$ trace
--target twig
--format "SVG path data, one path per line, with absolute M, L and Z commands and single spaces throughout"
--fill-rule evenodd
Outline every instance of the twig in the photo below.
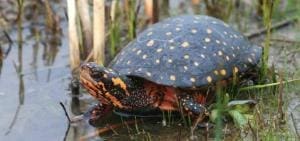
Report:
M 276 23 L 272 25 L 271 30 L 278 29 L 282 28 L 295 22 L 298 20 L 295 16 L 294 18 L 287 19 L 283 21 Z M 249 38 L 247 39 L 251 39 L 253 38 L 262 35 L 260 34 L 264 34 L 268 31 L 267 30 L 268 29 L 264 28 L 251 32 L 243 34 L 247 37 Z
M 7 32 L 7 31 L 4 30 L 4 32 L 3 30 L 4 34 L 8 40 L 9 41 L 9 45 L 7 50 L 4 54 L 4 58 L 5 56 L 6 58 L 11 50 L 13 43 L 13 41 Z
M 10 124 L 9 128 L 5 134 L 6 135 L 10 134 L 11 131 L 17 121 L 20 110 L 22 106 L 20 105 L 18 105 L 18 106 L 15 113 L 11 123 Z
M 67 118 L 69 122 L 70 124 L 71 122 L 71 120 L 69 116 L 63 103 L 61 101 L 60 103 L 61 107 L 62 107 Z
M 135 18 L 139 17 L 138 16 L 138 14 L 140 10 L 141 4 L 141 0 L 138 0 L 138 4 L 137 2 L 135 13 L 134 12 Z M 136 22 L 136 18 L 135 20 Z
M 277 86 L 277 85 L 289 83 L 294 82 L 300 81 L 300 79 L 292 79 L 294 80 L 289 80 L 280 82 L 272 83 L 261 85 L 257 85 L 246 87 L 241 88 L 238 90 L 242 91 L 254 89 L 264 88 L 273 86 Z
M 3 30 L 5 31 L 3 31 L 6 38 L 8 39 L 9 43 L 11 43 L 12 45 L 13 41 L 7 32 L 8 31 Z
M 205 141 L 208 141 L 209 137 L 209 130 L 210 128 L 208 124 L 210 123 L 206 123 L 206 128 L 205 135 L 206 133 L 205 137 Z
M 300 44 L 300 42 L 299 41 L 295 41 L 290 39 L 284 39 L 276 38 L 272 38 L 271 41 L 283 42 L 293 44 Z
M 252 133 L 252 137 L 253 136 L 255 141 L 257 140 L 257 137 L 255 132 L 254 129 L 253 129 L 251 124 L 249 120 L 248 121 L 248 125 Z
M 191 129 L 192 133 L 193 133 L 196 128 L 199 122 L 200 124 L 201 120 L 202 122 L 204 118 L 208 115 L 210 114 L 206 111 L 206 108 L 203 114 L 202 112 L 201 116 L 200 114 L 198 117 L 195 121 Z
M 61 101 L 60 104 L 68 120 L 68 124 L 67 129 L 65 132 L 65 134 L 63 140 L 64 141 L 68 140 L 67 139 L 67 138 L 70 128 L 71 124 L 70 126 L 71 120 L 69 116 L 63 103 Z
M 68 123 L 68 126 L 66 132 L 65 130 L 65 135 L 63 141 L 67 141 L 67 137 L 70 129 L 70 123 Z
M 280 77 L 280 81 L 279 81 L 280 83 L 278 88 L 279 92 L 278 99 L 278 112 L 280 117 L 278 118 L 280 118 L 280 122 L 284 121 L 284 117 L 283 106 L 283 82 L 282 84 L 283 80 L 281 79 L 283 79 L 282 75 L 282 71 L 279 76 Z
M 293 113 L 289 114 L 291 115 L 291 120 L 292 118 L 293 125 L 295 129 L 296 134 L 298 137 L 299 138 L 300 138 L 300 134 L 298 132 L 296 125 L 296 121 L 295 121 Z

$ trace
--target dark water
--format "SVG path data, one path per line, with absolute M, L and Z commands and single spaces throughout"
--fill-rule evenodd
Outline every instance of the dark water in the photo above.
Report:
M 69 66 L 69 57 L 67 31 L 67 19 L 65 15 L 66 7 L 66 2 L 57 0 L 49 2 L 54 12 L 54 19 L 57 24 L 56 29 L 47 25 L 47 16 L 45 3 L 41 2 L 25 2 L 23 21 L 20 29 L 16 21 L 18 11 L 16 3 L 12 3 L 8 0 L 0 1 L 0 11 L 3 16 L 0 20 L 1 31 L 0 36 L 1 37 L 0 44 L 4 53 L 8 52 L 3 61 L 0 76 L 0 140 L 47 140 L 51 141 L 58 140 L 77 140 L 81 137 L 93 133 L 97 129 L 86 123 L 79 123 L 68 128 L 68 121 L 60 104 L 61 101 L 66 107 L 68 113 L 72 116 L 79 114 L 96 102 L 84 92 L 77 97 L 72 96 L 69 87 L 71 80 L 71 74 Z M 152 120 L 145 118 L 148 123 L 140 122 L 138 129 L 134 126 L 118 132 L 120 136 L 105 135 L 112 140 L 145 140 L 149 139 L 156 140 L 174 140 L 180 137 L 188 138 L 190 132 L 183 132 L 182 125 L 171 127 L 162 127 L 161 119 Z M 276 44 L 271 51 L 271 60 L 280 68 L 284 68 L 291 71 L 288 75 L 299 76 L 298 68 L 300 67 L 299 53 L 286 55 L 285 51 L 294 50 L 294 48 L 281 48 L 291 45 L 282 44 L 284 45 Z M 231 12 L 235 14 L 228 19 L 230 24 L 241 31 L 247 31 L 263 26 L 260 24 L 249 24 L 249 20 L 256 20 L 250 17 L 240 21 L 243 16 L 247 16 L 251 17 L 253 9 L 249 8 L 248 10 L 238 11 L 244 8 Z M 189 2 L 184 2 L 179 0 L 169 4 L 171 9 L 167 12 L 162 10 L 162 17 L 168 17 L 165 15 L 177 15 L 187 13 L 201 13 L 204 7 L 193 8 Z M 289 112 L 295 112 L 295 116 L 298 123 L 300 118 L 299 107 L 300 104 L 299 91 L 294 91 L 291 96 L 291 103 Z M 300 37 L 299 30 L 295 30 L 294 25 L 275 35 L 279 38 L 288 35 L 293 39 Z M 263 38 L 259 38 L 254 41 L 260 45 Z M 5 33 L 7 33 L 12 41 L 11 45 Z M 114 116 L 115 120 L 120 122 L 120 117 Z M 287 65 L 285 57 L 291 63 Z M 39 3 L 33 6 L 32 3 Z M 102 140 L 98 137 L 94 139 Z

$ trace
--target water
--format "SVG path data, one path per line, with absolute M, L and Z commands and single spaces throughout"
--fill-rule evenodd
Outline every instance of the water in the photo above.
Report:
M 9 3 L 9 0 L 0 1 L 0 12 L 5 15 L 5 19 L 0 17 L 0 21 L 8 21 L 2 26 L 0 37 L 1 37 L 0 44 L 4 52 L 8 51 L 10 46 L 9 42 L 3 31 L 7 32 L 13 43 L 9 52 L 3 62 L 0 77 L 0 140 L 47 140 L 51 141 L 56 140 L 77 140 L 79 138 L 95 132 L 96 128 L 85 122 L 73 125 L 69 128 L 68 121 L 60 104 L 62 102 L 71 116 L 78 115 L 97 102 L 82 91 L 78 97 L 72 96 L 69 86 L 71 79 L 71 71 L 69 67 L 69 59 L 67 31 L 67 19 L 64 12 L 66 7 L 65 1 L 51 1 L 50 4 L 54 11 L 54 19 L 58 24 L 55 29 L 50 30 L 46 23 L 46 18 L 45 7 L 38 2 L 25 2 L 24 17 L 22 25 L 22 30 L 18 29 L 17 23 L 15 21 L 17 13 L 17 5 Z M 118 131 L 118 136 L 112 136 L 113 133 L 105 134 L 102 138 L 98 137 L 94 138 L 99 140 L 103 139 L 118 140 L 136 140 L 145 139 L 160 140 L 189 139 L 189 130 L 185 131 L 184 125 L 179 124 L 163 127 L 161 118 L 146 118 L 138 121 L 138 127 L 135 123 Z M 273 44 L 271 52 L 271 65 L 273 61 L 279 68 L 287 70 L 287 76 L 299 76 L 299 53 L 285 55 L 291 50 L 295 48 L 283 48 L 280 46 L 292 46 L 285 43 L 281 44 Z M 257 27 L 261 27 L 261 25 L 254 22 L 250 24 L 249 19 L 253 20 L 253 18 L 247 18 L 244 20 L 240 20 L 244 16 L 251 17 L 251 11 L 254 10 L 250 8 L 243 11 L 240 9 L 235 9 L 233 13 L 240 16 L 230 16 L 229 23 L 241 31 L 248 31 Z M 176 15 L 184 13 L 203 13 L 203 5 L 198 9 L 193 9 L 190 3 L 179 0 L 174 3 L 170 3 L 170 10 L 165 13 L 161 17 L 167 17 L 167 15 Z M 299 91 L 293 91 L 287 98 L 291 100 L 288 109 L 288 114 L 293 113 L 293 115 L 297 130 L 300 131 L 300 125 L 298 124 L 300 120 L 300 104 Z M 299 30 L 297 31 L 293 25 L 275 35 L 281 37 L 289 34 L 292 40 L 299 39 Z M 120 124 L 121 118 L 115 115 L 105 121 L 102 127 L 108 123 L 113 124 Z M 290 118 L 289 123 L 292 131 L 294 126 Z M 263 38 L 259 38 L 254 41 L 259 44 Z M 21 37 L 17 35 L 22 35 L 23 42 L 18 42 Z M 180 123 L 178 119 L 174 118 L 174 123 Z M 284 61 L 286 56 L 289 63 Z M 30 5 L 33 3 L 39 3 L 36 5 Z M 122 118 L 130 121 L 135 120 Z M 22 46 L 22 51 L 18 48 Z

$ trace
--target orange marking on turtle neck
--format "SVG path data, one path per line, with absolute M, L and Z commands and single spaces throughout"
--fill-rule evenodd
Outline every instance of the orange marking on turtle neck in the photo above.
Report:
M 109 100 L 110 98 L 110 102 L 111 101 L 113 105 L 119 108 L 123 108 L 123 106 L 119 100 L 115 97 L 113 96 L 108 92 L 106 92 L 105 95 Z
M 129 96 L 129 92 L 127 91 L 127 87 L 123 80 L 122 80 L 118 77 L 116 78 L 112 78 L 112 83 L 113 81 L 114 86 L 119 85 L 120 85 L 120 86 L 125 92 L 127 96 Z

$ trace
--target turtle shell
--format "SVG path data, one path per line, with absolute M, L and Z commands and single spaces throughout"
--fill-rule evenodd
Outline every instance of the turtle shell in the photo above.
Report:
M 239 72 L 244 72 L 258 63 L 261 57 L 262 51 L 260 47 L 253 45 L 241 34 L 222 21 L 208 16 L 185 15 L 166 19 L 153 25 L 138 35 L 136 39 L 131 42 L 121 50 L 114 60 L 110 63 L 109 67 L 117 71 L 122 75 L 135 76 L 143 78 L 159 84 L 183 88 L 198 87 L 213 83 L 222 78 L 227 78 L 231 77 L 233 73 Z

